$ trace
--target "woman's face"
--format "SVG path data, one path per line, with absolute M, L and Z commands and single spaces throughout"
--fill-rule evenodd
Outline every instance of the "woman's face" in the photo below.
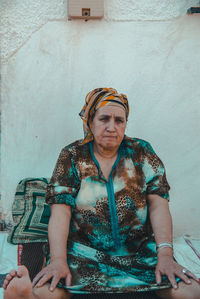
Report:
M 102 107 L 97 110 L 94 117 L 93 121 L 91 121 L 90 126 L 90 128 L 93 134 L 94 138 L 94 142 L 99 146 L 104 148 L 105 149 L 114 150 L 119 147 L 123 139 L 126 127 L 126 122 L 127 124 L 125 110 L 119 105 L 114 105 L 110 104 Z

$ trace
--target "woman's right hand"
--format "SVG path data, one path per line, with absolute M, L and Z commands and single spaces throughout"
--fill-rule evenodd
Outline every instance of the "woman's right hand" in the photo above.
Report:
M 70 287 L 71 283 L 72 276 L 69 269 L 67 262 L 65 260 L 57 258 L 50 262 L 50 264 L 48 265 L 39 272 L 34 279 L 32 284 L 34 288 L 35 287 L 40 287 L 44 285 L 48 280 L 52 279 L 50 287 L 50 291 L 53 291 L 56 287 L 57 284 L 61 278 L 65 278 L 66 285 Z

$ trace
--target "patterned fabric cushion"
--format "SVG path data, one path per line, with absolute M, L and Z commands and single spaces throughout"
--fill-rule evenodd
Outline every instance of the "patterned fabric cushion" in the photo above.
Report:
M 19 182 L 16 192 L 12 208 L 12 212 L 14 224 L 14 226 L 10 233 L 8 237 L 8 242 L 14 244 L 18 244 L 40 242 L 46 242 L 48 233 L 48 225 L 50 214 L 50 207 L 46 204 L 45 200 L 46 192 L 46 188 L 50 180 L 46 178 L 26 178 Z

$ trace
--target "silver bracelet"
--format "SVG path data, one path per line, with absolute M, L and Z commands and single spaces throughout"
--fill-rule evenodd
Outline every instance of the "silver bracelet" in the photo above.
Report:
M 173 249 L 173 245 L 171 243 L 167 242 L 162 242 L 164 243 L 159 243 L 156 247 L 157 252 L 159 250 L 157 249 L 161 249 L 167 247 L 168 247 Z

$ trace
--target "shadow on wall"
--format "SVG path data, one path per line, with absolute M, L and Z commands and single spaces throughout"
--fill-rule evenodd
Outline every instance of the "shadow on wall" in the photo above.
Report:
M 2 208 L 0 204 L 0 232 L 3 231 L 8 231 L 12 228 L 12 224 L 9 222 L 10 223 L 6 223 L 5 219 L 6 217 L 4 216 L 7 216 L 3 213 L 2 212 Z
M 5 218 L 6 215 L 0 211 L 0 232 L 3 231 L 9 231 L 11 230 L 13 226 L 11 222 L 6 222 L 5 220 L 6 216 Z M 0 209 L 1 211 L 1 207 L 0 205 Z
M 0 213 L 0 231 L 5 231 L 6 229 L 5 216 L 1 211 Z
M 5 220 L 5 216 L 2 212 L 1 201 L 1 192 L 0 195 L 0 231 L 4 231 L 6 227 Z M 1 110 L 0 112 L 0 154 L 1 152 Z M 1 160 L 1 155 L 0 157 L 0 162 Z M 0 164 L 1 166 L 1 162 Z
M 2 212 L 1 201 L 1 193 L 0 196 L 0 231 L 4 231 L 6 227 L 5 220 L 5 216 Z M 1 152 L 1 110 L 0 112 L 0 154 Z M 0 162 L 1 160 L 1 155 L 0 157 Z M 1 166 L 1 162 L 0 164 Z

